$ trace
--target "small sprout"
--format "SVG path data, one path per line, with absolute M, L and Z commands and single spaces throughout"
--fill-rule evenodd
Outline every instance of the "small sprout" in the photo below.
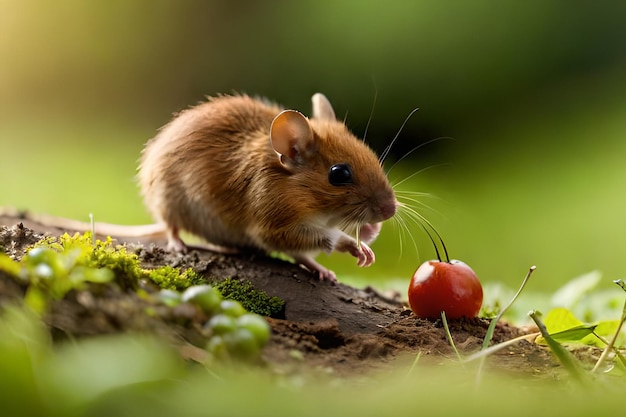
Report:
M 214 335 L 216 336 L 211 337 L 208 343 L 207 342 L 206 350 L 210 353 L 217 358 L 222 359 L 226 359 L 228 356 L 228 349 L 224 341 L 223 337 L 219 335 Z
M 27 290 L 24 299 L 25 304 L 34 312 L 38 314 L 42 314 L 45 312 L 48 305 L 48 296 L 39 288 L 35 286 L 31 285 Z
M 16 262 L 7 258 L 1 258 L 0 268 L 11 275 L 29 285 L 24 300 L 34 311 L 42 313 L 46 310 L 48 303 L 51 299 L 62 299 L 69 291 L 83 289 L 86 282 L 101 283 L 109 282 L 115 278 L 114 272 L 97 259 L 104 259 L 111 260 L 115 251 L 111 246 L 111 241 L 104 242 L 98 241 L 95 249 L 89 244 L 91 240 L 89 234 L 69 236 L 65 234 L 59 238 L 47 237 L 36 243 L 34 247 L 29 250 L 20 262 Z
M 211 330 L 214 335 L 223 335 L 231 332 L 235 330 L 237 326 L 236 319 L 231 316 L 224 314 L 219 314 L 214 316 L 213 316 L 207 324 L 207 327 Z
M 90 232 L 82 234 L 77 233 L 72 236 L 66 233 L 59 237 L 47 237 L 36 243 L 34 247 L 25 258 L 26 262 L 34 262 L 42 258 L 49 258 L 48 262 L 53 268 L 56 274 L 62 273 L 78 266 L 94 269 L 106 268 L 112 271 L 113 275 L 96 274 L 93 278 L 100 282 L 109 278 L 114 279 L 123 288 L 136 288 L 139 280 L 147 274 L 140 267 L 137 255 L 127 253 L 125 246 L 114 246 L 110 237 L 104 240 L 93 240 Z M 62 253 L 61 257 L 57 256 Z M 54 259 L 54 263 L 50 263 Z
M 221 312 L 210 319 L 205 328 L 211 332 L 211 336 L 206 348 L 208 352 L 218 359 L 230 359 L 251 360 L 257 358 L 270 337 L 271 330 L 269 325 L 264 318 L 256 314 L 247 313 L 237 301 L 225 300 L 220 304 Z
M 1 271 L 9 275 L 25 281 L 28 279 L 26 271 L 26 269 L 21 266 L 18 262 L 16 262 L 4 253 L 0 253 L 0 271 Z
M 252 332 L 244 328 L 238 328 L 233 331 L 223 336 L 224 343 L 229 353 L 230 354 L 239 359 L 253 359 L 259 355 L 262 345 L 255 337 Z
M 289 357 L 295 360 L 302 361 L 304 360 L 304 354 L 299 350 L 295 349 L 291 349 L 288 353 Z
M 259 343 L 263 345 L 269 340 L 270 332 L 270 327 L 266 320 L 260 316 L 255 314 L 245 314 L 236 320 L 236 325 L 242 328 L 249 330 L 255 337 Z
M 229 316 L 236 318 L 242 316 L 247 313 L 243 306 L 238 301 L 232 300 L 225 300 L 221 302 L 220 307 L 223 313 Z
M 169 307 L 174 307 L 182 302 L 182 298 L 179 292 L 173 290 L 163 289 L 158 294 L 158 299 L 164 304 Z
M 204 311 L 208 313 L 215 313 L 221 308 L 220 304 L 222 300 L 221 294 L 213 287 L 209 285 L 198 285 L 187 288 L 180 299 L 184 302 L 189 302 L 198 305 Z
M 28 265 L 37 265 L 44 262 L 49 262 L 51 257 L 54 252 L 48 248 L 40 247 L 35 247 L 28 252 L 24 259 L 25 263 Z
M 51 280 L 54 276 L 54 272 L 51 266 L 47 264 L 43 263 L 36 265 L 33 271 L 34 276 L 41 279 L 46 279 Z

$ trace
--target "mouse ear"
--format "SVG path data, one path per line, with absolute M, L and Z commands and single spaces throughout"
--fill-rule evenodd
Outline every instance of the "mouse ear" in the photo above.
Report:
M 331 104 L 324 94 L 317 93 L 312 96 L 313 110 L 313 118 L 324 120 L 336 120 L 336 116 Z
M 295 161 L 299 154 L 305 152 L 313 140 L 312 130 L 306 117 L 298 111 L 292 110 L 285 110 L 276 116 L 273 121 L 270 130 L 270 141 L 273 148 L 282 157 L 286 157 Z

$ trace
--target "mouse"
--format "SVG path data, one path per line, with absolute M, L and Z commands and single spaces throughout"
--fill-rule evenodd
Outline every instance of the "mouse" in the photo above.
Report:
M 365 142 L 351 133 L 344 122 L 337 120 L 334 109 L 325 95 L 317 93 L 312 96 L 312 113 L 310 119 L 297 110 L 286 109 L 266 99 L 240 94 L 214 96 L 177 114 L 145 145 L 140 158 L 137 178 L 145 206 L 159 225 L 165 228 L 169 250 L 184 252 L 188 249 L 179 234 L 184 231 L 201 238 L 219 250 L 226 252 L 255 251 L 284 253 L 294 259 L 296 263 L 317 274 L 320 280 L 337 281 L 336 274 L 318 263 L 314 258 L 321 252 L 345 252 L 356 258 L 358 266 L 368 267 L 376 260 L 370 245 L 378 236 L 383 222 L 393 217 L 398 207 L 398 202 L 377 155 Z

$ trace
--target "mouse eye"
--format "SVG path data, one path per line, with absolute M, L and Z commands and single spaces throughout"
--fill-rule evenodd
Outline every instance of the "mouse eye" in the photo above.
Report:
M 330 167 L 328 178 L 331 185 L 336 186 L 351 184 L 353 183 L 352 174 L 351 170 L 349 165 L 345 164 L 336 164 Z

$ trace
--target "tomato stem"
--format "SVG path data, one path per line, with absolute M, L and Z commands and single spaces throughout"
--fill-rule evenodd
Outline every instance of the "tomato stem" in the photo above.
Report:
M 425 221 L 421 224 L 422 228 L 426 233 L 431 241 L 434 247 L 437 258 L 440 262 L 444 261 L 450 264 L 450 260 L 448 252 L 442 237 L 433 225 L 428 220 L 422 219 Z M 436 236 L 443 250 L 443 254 L 445 255 L 445 259 L 442 260 L 437 243 L 436 243 L 432 233 Z

